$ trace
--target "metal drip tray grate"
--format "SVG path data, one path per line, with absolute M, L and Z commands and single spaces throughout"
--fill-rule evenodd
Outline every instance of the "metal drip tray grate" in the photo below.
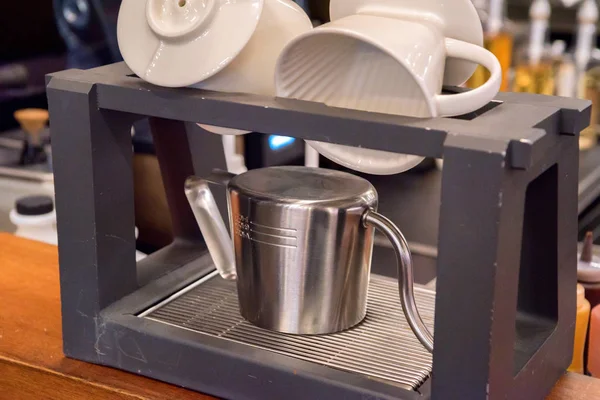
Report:
M 409 390 L 416 390 L 431 373 L 432 357 L 423 347 L 413 334 L 403 316 L 399 302 L 397 281 L 382 276 L 372 275 L 369 290 L 368 314 L 364 321 L 352 329 L 336 334 L 316 336 L 299 336 L 282 334 L 257 328 L 244 320 L 239 314 L 236 287 L 234 283 L 222 279 L 213 273 L 176 294 L 139 316 L 216 337 L 241 343 L 345 371 L 365 375 L 373 379 L 382 380 Z M 433 325 L 435 292 L 415 285 L 415 293 L 418 306 L 426 325 L 432 329 Z

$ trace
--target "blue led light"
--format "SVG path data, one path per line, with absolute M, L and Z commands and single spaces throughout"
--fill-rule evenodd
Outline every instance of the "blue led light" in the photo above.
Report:
M 275 135 L 271 135 L 268 140 L 270 149 L 275 151 L 287 147 L 291 145 L 295 142 L 296 139 L 291 137 L 281 136 Z

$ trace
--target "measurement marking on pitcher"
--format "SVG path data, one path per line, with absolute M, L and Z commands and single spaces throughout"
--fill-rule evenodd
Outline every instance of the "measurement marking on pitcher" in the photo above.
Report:
M 257 227 L 263 228 L 276 230 L 287 231 L 291 233 L 296 233 L 297 231 L 296 229 L 284 228 L 277 228 L 259 224 L 251 221 L 249 221 L 250 224 Z
M 249 218 L 241 215 L 237 215 L 234 226 L 236 235 L 250 240 L 259 243 L 281 247 L 292 248 L 296 248 L 296 242 L 297 238 L 295 229 L 272 227 L 260 224 L 257 224 L 249 220 Z
M 294 249 L 298 247 L 295 245 L 289 245 L 277 243 L 269 242 L 262 241 L 252 237 L 248 237 L 246 238 L 254 242 L 265 244 L 278 247 L 279 247 Z
M 251 229 L 247 232 L 254 233 L 260 235 L 266 236 L 279 239 L 286 240 L 290 239 L 295 241 L 297 239 L 295 236 L 291 236 L 279 235 L 269 234 L 252 229 Z

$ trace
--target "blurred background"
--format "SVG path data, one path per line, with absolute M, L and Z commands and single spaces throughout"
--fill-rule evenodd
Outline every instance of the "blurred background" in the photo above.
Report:
M 11 210 L 34 214 L 49 209 L 35 204 L 17 206 L 18 200 L 33 194 L 53 198 L 52 156 L 45 91 L 45 74 L 71 68 L 86 69 L 121 61 L 116 38 L 116 24 L 120 0 L 31 0 L 26 2 L 3 1 L 0 5 L 0 143 L 0 231 L 15 232 L 20 219 L 11 218 Z M 598 8 L 595 0 L 473 0 L 484 27 L 486 47 L 496 54 L 505 69 L 502 90 L 588 98 L 594 102 L 593 121 L 581 139 L 580 216 L 580 237 L 587 231 L 593 232 L 596 243 L 600 235 L 600 151 L 597 145 L 597 107 L 600 84 L 600 53 L 596 31 L 598 23 Z M 418 168 L 401 175 L 384 177 L 368 176 L 380 193 L 382 211 L 396 215 L 406 233 L 430 268 L 419 269 L 426 275 L 434 274 L 437 237 L 440 164 L 427 159 Z M 136 224 L 139 230 L 138 250 L 149 254 L 172 240 L 171 226 L 159 168 L 147 122 L 132 127 L 136 202 Z M 224 143 L 229 169 L 235 172 L 272 165 L 293 164 L 299 165 L 307 162 L 304 142 L 288 137 L 253 133 L 246 136 L 226 139 Z M 329 20 L 327 0 L 297 0 L 317 26 Z M 465 86 L 476 87 L 485 81 L 487 71 L 479 69 Z M 313 155 L 310 162 L 332 168 L 341 168 L 326 159 Z M 375 253 L 375 265 L 378 258 L 393 257 L 389 248 Z

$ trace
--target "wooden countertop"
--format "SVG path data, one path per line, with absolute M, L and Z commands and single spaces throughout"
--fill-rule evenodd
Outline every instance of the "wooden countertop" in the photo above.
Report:
M 56 400 L 85 398 L 91 400 L 97 399 L 138 400 L 172 399 L 185 400 L 207 400 L 211 397 L 122 371 L 65 358 L 62 352 L 57 248 L 51 246 L 18 238 L 8 234 L 0 233 L 0 389 L 0 398 L 13 400 L 48 399 Z M 558 382 L 548 400 L 579 400 L 600 398 L 600 380 L 574 374 L 567 374 Z
M 201 394 L 157 381 L 121 371 L 65 358 L 62 352 L 62 344 L 57 249 L 53 246 L 18 238 L 10 234 L 0 233 L 0 398 L 13 400 L 50 399 L 54 400 L 77 399 L 156 400 L 160 399 L 195 400 L 207 400 L 213 398 Z

